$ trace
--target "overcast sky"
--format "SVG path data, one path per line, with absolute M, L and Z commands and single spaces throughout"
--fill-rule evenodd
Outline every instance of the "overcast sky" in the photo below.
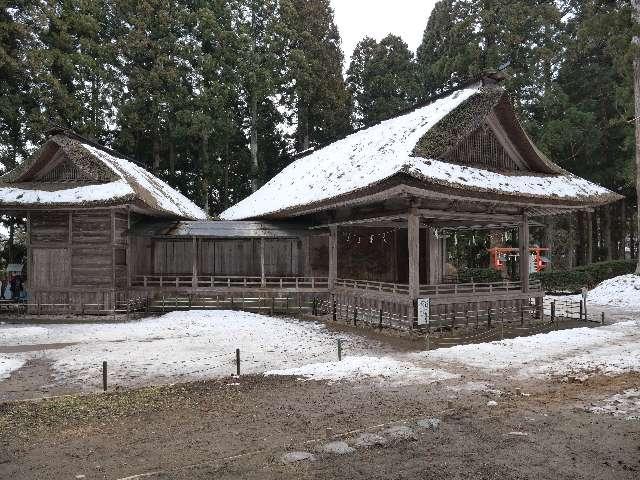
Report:
M 420 43 L 431 11 L 437 0 L 330 0 L 335 12 L 335 18 L 342 40 L 345 62 L 348 63 L 355 46 L 363 37 L 369 36 L 379 41 L 390 33 L 400 36 L 414 53 Z

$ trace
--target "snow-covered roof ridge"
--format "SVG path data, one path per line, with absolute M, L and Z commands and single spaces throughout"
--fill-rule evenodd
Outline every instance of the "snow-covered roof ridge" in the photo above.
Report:
M 221 214 L 221 219 L 232 220 L 260 218 L 322 204 L 377 185 L 399 174 L 406 174 L 422 182 L 473 192 L 489 192 L 517 197 L 564 199 L 576 201 L 586 200 L 603 203 L 606 198 L 618 198 L 613 192 L 558 168 L 553 175 L 530 172 L 498 172 L 478 167 L 418 156 L 416 146 L 430 130 L 469 99 L 484 92 L 484 88 L 479 84 L 458 90 L 427 105 L 359 131 L 296 160 L 257 191 Z
M 48 205 L 62 207 L 66 206 L 113 205 L 135 203 L 145 205 L 145 211 L 151 211 L 158 215 L 187 220 L 203 220 L 208 218 L 207 214 L 194 203 L 175 189 L 140 166 L 109 149 L 71 132 L 56 131 L 31 159 L 0 178 L 0 206 Z M 49 182 L 38 180 L 43 171 L 52 170 L 49 166 L 56 159 L 56 151 L 64 154 L 64 162 L 70 163 L 77 171 L 77 180 L 72 182 Z
M 185 196 L 151 173 L 131 161 L 113 155 L 105 151 L 88 144 L 81 144 L 89 153 L 99 159 L 130 185 L 138 196 L 146 203 L 153 207 L 184 219 L 200 220 L 207 219 L 208 215 L 194 203 Z

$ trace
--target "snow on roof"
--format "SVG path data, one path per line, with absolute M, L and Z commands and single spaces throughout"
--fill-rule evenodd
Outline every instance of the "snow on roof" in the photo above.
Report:
M 139 199 L 152 210 L 168 214 L 172 217 L 194 220 L 203 220 L 208 218 L 206 213 L 186 197 L 163 181 L 136 164 L 72 136 L 65 137 L 57 136 L 49 140 L 72 156 L 75 161 L 90 162 L 89 168 L 96 170 L 103 165 L 113 172 L 112 181 L 103 183 L 79 184 L 24 182 L 19 180 L 21 173 L 32 167 L 34 160 L 30 164 L 18 169 L 17 173 L 11 172 L 2 178 L 9 182 L 0 186 L 0 203 L 7 205 L 63 205 L 87 203 L 124 203 Z
M 256 192 L 222 213 L 221 218 L 229 220 L 256 218 L 302 206 L 335 198 L 379 183 L 399 173 L 406 173 L 418 179 L 457 188 L 482 192 L 487 191 L 532 197 L 543 196 L 578 200 L 587 197 L 610 194 L 608 190 L 572 174 L 554 175 L 528 174 L 503 174 L 479 168 L 413 156 L 414 147 L 426 133 L 447 115 L 471 97 L 481 92 L 481 86 L 460 90 L 408 113 L 385 121 L 356 133 L 296 160 Z
M 82 147 L 89 151 L 92 155 L 99 159 L 108 166 L 127 183 L 132 186 L 135 193 L 142 197 L 142 200 L 154 207 L 173 214 L 180 217 L 200 220 L 207 219 L 207 214 L 194 203 L 182 194 L 143 168 L 125 159 L 114 156 L 107 152 L 90 145 L 82 143 Z
M 75 187 L 52 191 L 8 186 L 0 187 L 0 198 L 4 204 L 66 204 L 82 202 L 98 202 L 129 198 L 133 197 L 134 192 L 130 185 L 124 180 L 119 180 L 113 182 Z

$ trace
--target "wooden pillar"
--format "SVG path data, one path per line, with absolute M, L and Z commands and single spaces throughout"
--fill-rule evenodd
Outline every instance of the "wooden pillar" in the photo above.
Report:
M 427 252 L 426 252 L 428 263 L 428 284 L 433 285 L 439 283 L 439 274 L 442 267 L 440 260 L 440 243 L 435 233 L 435 229 L 429 226 L 427 237 Z
M 132 283 L 132 249 L 131 226 L 131 216 L 130 207 L 131 206 L 127 205 L 127 231 L 125 240 L 126 242 L 126 265 L 127 283 L 127 287 L 130 288 Z
M 198 245 L 197 238 L 193 236 L 192 241 L 192 288 L 198 288 L 198 278 L 197 280 L 198 272 Z
M 264 238 L 260 238 L 259 242 L 260 258 L 260 267 L 261 283 L 261 287 L 264 288 L 266 287 L 265 263 L 265 242 Z
M 337 226 L 333 225 L 335 226 L 330 226 L 329 233 L 329 274 L 328 283 L 329 289 L 333 289 L 335 286 L 335 281 L 337 277 L 337 272 L 338 262 L 337 255 L 338 245 L 337 238 L 338 234 L 337 230 Z
M 26 282 L 25 287 L 29 296 L 27 303 L 33 303 L 34 300 L 33 291 L 34 282 L 32 280 L 33 271 L 32 264 L 32 258 L 31 235 L 31 212 L 27 212 L 26 226 L 27 236 L 26 240 L 27 252 L 27 264 L 25 268 L 26 272 Z
M 419 277 L 419 217 L 413 208 L 408 215 L 408 250 L 409 272 L 409 294 L 412 299 L 417 299 L 419 295 L 420 278 Z
M 519 244 L 520 266 L 520 278 L 523 292 L 529 292 L 529 224 L 527 215 L 525 213 L 519 226 Z
M 111 283 L 112 293 L 115 289 L 116 285 L 116 262 L 115 258 L 116 246 L 116 228 L 115 211 L 112 207 L 110 210 L 111 236 L 111 251 L 112 255 L 111 264 Z M 71 222 L 71 216 L 70 219 Z

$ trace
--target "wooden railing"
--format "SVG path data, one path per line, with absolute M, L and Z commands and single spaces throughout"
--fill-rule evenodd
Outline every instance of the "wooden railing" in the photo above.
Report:
M 515 293 L 523 290 L 521 281 L 503 281 L 501 282 L 471 283 L 453 284 L 420 285 L 420 295 L 429 296 L 471 294 L 492 294 Z M 530 291 L 535 292 L 540 290 L 541 286 L 539 281 L 531 281 L 529 285 Z
M 496 294 L 522 291 L 522 284 L 518 281 L 503 281 L 501 282 L 479 283 L 449 284 L 425 285 L 420 285 L 420 295 L 429 296 L 466 294 Z M 335 285 L 338 287 L 397 294 L 409 295 L 409 285 L 405 284 L 348 279 L 337 279 Z M 541 287 L 539 281 L 532 281 L 530 284 L 530 290 L 534 292 L 538 291 Z
M 140 275 L 132 278 L 132 287 L 157 288 L 164 288 L 169 289 L 184 288 L 237 289 L 300 289 L 321 290 L 328 289 L 328 279 L 324 277 L 267 277 L 263 279 L 258 276 L 199 276 L 195 277 L 187 275 Z M 463 294 L 472 295 L 477 294 L 490 295 L 494 294 L 515 293 L 522 290 L 522 284 L 518 281 L 503 281 L 498 282 L 424 285 L 420 285 L 420 296 L 453 296 Z M 409 285 L 405 284 L 351 279 L 336 279 L 335 283 L 336 287 L 376 292 L 405 295 L 409 295 Z M 539 281 L 530 281 L 530 290 L 535 293 L 541 289 Z
M 213 276 L 165 275 L 139 275 L 132 278 L 132 287 L 157 288 L 198 288 L 259 289 L 263 288 L 280 289 L 328 289 L 328 281 L 327 277 L 265 277 L 264 281 L 260 276 Z
M 409 294 L 409 285 L 393 283 L 348 279 L 336 279 L 335 284 L 338 288 L 339 287 L 364 290 L 398 294 Z

